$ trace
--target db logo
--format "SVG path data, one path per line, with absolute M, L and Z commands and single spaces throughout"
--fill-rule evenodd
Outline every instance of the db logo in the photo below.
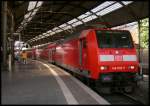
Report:
M 122 61 L 122 56 L 120 55 L 116 55 L 115 57 L 115 61 Z

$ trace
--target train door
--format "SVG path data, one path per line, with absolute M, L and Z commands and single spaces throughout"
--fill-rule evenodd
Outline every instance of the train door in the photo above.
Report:
M 54 59 L 55 52 L 55 48 L 53 48 L 51 52 L 51 59 L 54 64 L 55 58 Z
M 52 51 L 53 50 L 49 49 L 49 56 L 48 54 L 49 57 L 48 58 L 49 62 L 52 62 Z
M 79 53 L 79 61 L 81 69 L 85 69 L 87 61 L 87 43 L 85 38 L 81 38 L 83 39 L 80 39 Z

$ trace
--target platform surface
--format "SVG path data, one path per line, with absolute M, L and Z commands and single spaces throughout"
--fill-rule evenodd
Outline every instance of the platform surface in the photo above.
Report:
M 78 80 L 68 73 L 61 69 L 51 64 L 46 63 L 33 60 L 28 60 L 28 64 L 24 64 L 19 62 L 15 62 L 15 67 L 13 71 L 3 71 L 1 72 L 2 84 L 2 91 L 1 89 L 2 94 L 1 98 L 2 104 L 109 104 L 107 101 L 93 91 Z

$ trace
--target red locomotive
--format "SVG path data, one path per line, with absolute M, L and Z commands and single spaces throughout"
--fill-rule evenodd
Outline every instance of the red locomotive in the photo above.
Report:
M 136 54 L 136 49 L 135 49 L 131 35 L 129 31 L 121 30 L 114 30 L 108 29 L 94 28 L 92 29 L 83 30 L 81 33 L 74 34 L 66 39 L 58 43 L 53 44 L 49 44 L 41 53 L 42 58 L 68 69 L 73 72 L 93 80 L 97 82 L 101 87 L 105 86 L 111 88 L 122 88 L 126 91 L 127 91 L 127 87 L 129 91 L 133 91 L 134 86 L 136 83 L 136 74 L 139 70 L 139 63 Z

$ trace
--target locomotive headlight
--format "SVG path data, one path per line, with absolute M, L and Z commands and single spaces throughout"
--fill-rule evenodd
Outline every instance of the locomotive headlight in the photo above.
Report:
M 107 70 L 109 68 L 106 66 L 100 66 L 100 70 Z
M 103 70 L 105 69 L 104 66 L 101 66 L 100 69 Z
M 135 66 L 130 66 L 127 68 L 131 69 L 135 69 Z

